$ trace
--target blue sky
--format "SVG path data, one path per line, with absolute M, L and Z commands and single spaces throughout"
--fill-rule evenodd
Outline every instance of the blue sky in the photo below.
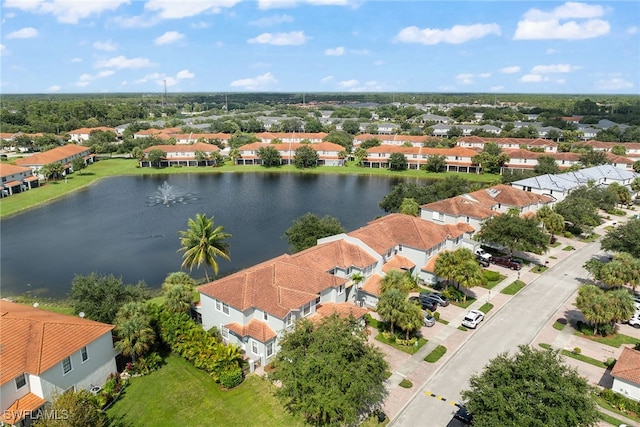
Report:
M 168 92 L 447 92 L 640 94 L 640 1 L 588 1 L 584 2 L 526 1 L 482 1 L 245 0 L 2 0 L 0 52 L 0 92 L 5 93 L 62 93 L 163 92 L 165 84 Z

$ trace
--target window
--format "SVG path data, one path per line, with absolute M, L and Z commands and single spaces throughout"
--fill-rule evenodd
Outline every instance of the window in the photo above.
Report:
M 273 355 L 274 351 L 274 346 L 273 342 L 271 342 L 267 344 L 266 349 L 266 356 L 269 357 Z
M 19 389 L 26 385 L 26 378 L 24 373 L 15 378 L 16 389 Z
M 302 314 L 303 316 L 307 316 L 310 314 L 311 310 L 311 303 L 309 303 L 304 306 L 303 306 L 302 310 Z
M 221 304 L 221 302 L 217 300 L 215 302 L 215 306 L 217 311 L 222 311 Z
M 225 303 L 223 303 L 222 306 L 222 312 L 227 315 L 229 315 L 230 314 L 229 305 Z
M 229 330 L 225 326 L 221 325 L 220 329 L 221 333 L 222 338 L 228 340 L 229 338 Z
M 88 360 L 88 355 L 87 348 L 86 346 L 81 349 L 81 354 L 82 362 L 84 362 Z
M 286 325 L 289 326 L 291 326 L 293 323 L 293 317 L 290 313 L 287 317 L 286 321 Z
M 263 319 L 266 321 L 268 321 L 268 316 L 267 312 L 263 312 Z
M 338 295 L 340 295 L 344 293 L 344 288 L 345 290 L 344 284 L 341 284 L 338 289 Z
M 251 343 L 251 345 L 252 353 L 257 355 L 258 354 L 258 346 L 257 342 L 252 340 Z
M 72 370 L 72 366 L 71 361 L 69 356 L 62 361 L 63 373 L 66 374 Z

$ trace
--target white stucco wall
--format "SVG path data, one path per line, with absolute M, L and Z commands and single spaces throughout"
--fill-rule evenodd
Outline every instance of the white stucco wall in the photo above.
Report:
M 621 394 L 633 400 L 640 401 L 640 386 L 619 378 L 614 378 L 612 389 L 613 391 Z

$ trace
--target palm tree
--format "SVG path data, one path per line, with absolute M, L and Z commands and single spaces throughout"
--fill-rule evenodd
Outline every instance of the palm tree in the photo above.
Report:
M 606 293 L 610 302 L 612 318 L 612 323 L 626 321 L 632 317 L 636 309 L 633 298 L 626 289 L 616 289 Z
M 407 341 L 408 340 L 411 332 L 418 330 L 424 323 L 423 312 L 420 306 L 411 302 L 407 301 L 406 302 L 397 320 L 398 325 L 401 329 L 405 331 Z
M 439 254 L 436 260 L 434 268 L 434 272 L 436 275 L 445 279 L 445 289 L 448 287 L 455 274 L 457 268 L 458 262 L 454 253 L 449 251 L 446 251 Z
M 416 280 L 407 272 L 403 272 L 395 269 L 388 272 L 384 277 L 381 282 L 381 287 L 380 291 L 383 293 L 390 289 L 395 288 L 406 294 L 408 294 L 414 286 Z
M 185 231 L 178 231 L 181 237 L 180 241 L 181 247 L 178 251 L 184 251 L 182 267 L 189 267 L 190 271 L 196 266 L 199 267 L 204 263 L 204 268 L 206 280 L 209 281 L 209 277 L 207 271 L 206 266 L 211 266 L 215 275 L 218 275 L 218 264 L 215 258 L 220 257 L 230 261 L 229 250 L 229 244 L 224 240 L 232 236 L 224 231 L 224 227 L 220 226 L 214 227 L 213 217 L 209 218 L 206 214 L 196 214 L 196 219 L 188 219 L 188 229 Z
M 459 267 L 454 278 L 459 286 L 461 285 L 465 288 L 470 288 L 476 286 L 481 286 L 483 283 L 483 277 L 482 270 L 479 265 L 475 260 L 466 260 L 458 265 Z M 463 303 L 466 303 L 466 292 L 463 292 Z
M 611 313 L 610 301 L 605 295 L 603 290 L 594 285 L 584 285 L 579 289 L 578 296 L 576 299 L 576 307 L 583 313 L 585 320 L 594 325 L 594 333 L 598 332 L 598 326 L 610 322 L 613 317 Z
M 145 304 L 140 302 L 129 302 L 122 306 L 116 317 L 115 325 L 115 333 L 119 340 L 115 344 L 115 349 L 121 352 L 123 355 L 131 357 L 134 364 L 137 356 L 145 354 L 152 346 L 155 342 L 156 336 L 154 331 L 150 324 L 150 317 Z
M 391 288 L 380 295 L 377 305 L 377 312 L 384 321 L 390 321 L 390 331 L 392 335 L 394 332 L 394 327 L 407 303 L 406 298 L 406 294 L 397 288 Z
M 169 310 L 173 312 L 178 312 L 189 313 L 190 308 L 194 298 L 195 282 L 189 275 L 183 272 L 175 272 L 169 274 L 162 285 L 162 288 L 165 299 L 164 305 Z

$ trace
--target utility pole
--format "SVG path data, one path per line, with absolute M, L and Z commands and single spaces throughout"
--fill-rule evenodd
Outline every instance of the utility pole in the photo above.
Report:
M 167 100 L 167 86 L 166 79 L 163 80 L 164 86 L 164 96 L 162 104 L 163 109 Z

